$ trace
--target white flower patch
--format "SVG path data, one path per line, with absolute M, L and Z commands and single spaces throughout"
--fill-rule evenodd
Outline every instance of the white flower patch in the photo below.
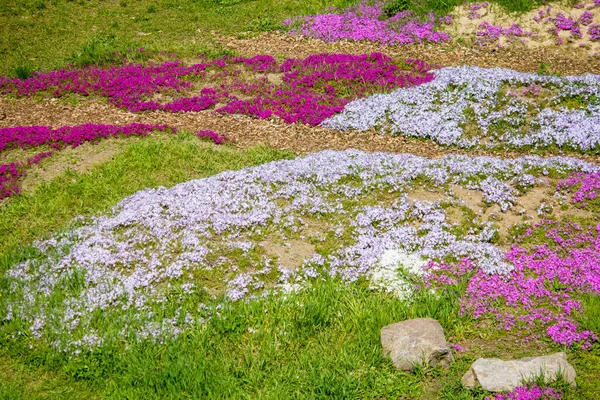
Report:
M 365 130 L 379 126 L 391 134 L 430 139 L 442 145 L 466 148 L 503 148 L 507 145 L 517 148 L 528 147 L 564 146 L 582 151 L 586 151 L 600 148 L 600 75 L 591 75 L 559 77 L 520 72 L 508 69 L 470 66 L 458 66 L 434 70 L 435 80 L 415 87 L 397 89 L 388 94 L 377 94 L 349 102 L 342 112 L 322 122 L 323 126 L 342 130 L 350 129 Z M 532 85 L 543 88 L 545 93 L 541 96 L 528 90 Z M 469 135 L 464 129 L 469 124 Z
M 408 300 L 414 291 L 414 285 L 411 281 L 411 278 L 422 276 L 424 272 L 423 268 L 428 262 L 416 253 L 408 253 L 399 249 L 390 249 L 385 251 L 373 269 L 369 277 L 371 283 L 369 287 L 373 290 L 382 290 L 386 292 L 391 293 L 403 300 Z

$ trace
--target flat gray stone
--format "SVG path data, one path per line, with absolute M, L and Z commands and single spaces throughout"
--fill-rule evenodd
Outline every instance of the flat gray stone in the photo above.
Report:
M 419 318 L 417 319 L 407 320 L 386 326 L 381 329 L 381 341 L 385 354 L 389 355 L 396 367 L 401 370 L 412 371 L 414 365 L 433 365 L 448 366 L 453 359 L 451 349 L 445 338 L 442 326 L 436 320 L 429 318 Z
M 565 381 L 570 383 L 575 386 L 576 373 L 574 369 L 568 362 L 565 353 L 561 352 L 545 356 L 524 358 L 517 360 L 504 361 L 496 358 L 489 359 L 481 358 L 475 361 L 471 366 L 469 370 L 462 378 L 462 383 L 465 387 L 472 388 L 480 386 L 485 390 L 493 392 L 508 392 L 521 385 L 526 381 L 531 381 L 543 375 L 547 383 L 556 380 L 558 375 L 563 375 Z

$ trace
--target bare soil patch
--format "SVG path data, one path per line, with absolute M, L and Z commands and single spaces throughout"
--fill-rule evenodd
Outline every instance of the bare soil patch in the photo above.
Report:
M 280 265 L 291 271 L 295 270 L 300 267 L 305 260 L 315 253 L 315 246 L 305 241 L 293 239 L 288 240 L 284 242 L 272 238 L 268 238 L 260 243 L 267 255 L 278 260 Z
M 115 140 L 104 140 L 97 144 L 86 142 L 75 148 L 67 148 L 52 155 L 51 162 L 45 162 L 31 166 L 22 184 L 21 188 L 24 193 L 32 193 L 39 182 L 47 182 L 62 174 L 67 169 L 80 174 L 85 172 L 96 166 L 104 163 L 110 160 L 132 139 L 139 139 L 137 138 L 131 138 L 126 142 Z

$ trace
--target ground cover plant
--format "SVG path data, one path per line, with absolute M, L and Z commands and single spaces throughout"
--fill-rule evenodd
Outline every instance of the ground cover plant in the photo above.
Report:
M 111 213 L 78 221 L 72 230 L 33 245 L 21 263 L 6 265 L 1 302 L 5 345 L 21 350 L 28 345 L 62 365 L 85 363 L 113 352 L 134 349 L 142 343 L 182 345 L 199 326 L 230 326 L 229 318 L 244 318 L 237 307 L 259 307 L 283 301 L 286 305 L 293 296 L 325 286 L 384 293 L 399 307 L 408 307 L 427 265 L 440 279 L 448 268 L 428 266 L 427 260 L 453 264 L 471 258 L 475 274 L 467 267 L 459 267 L 476 285 L 478 274 L 505 277 L 520 272 L 514 255 L 522 254 L 517 248 L 508 253 L 497 245 L 511 242 L 511 237 L 477 209 L 487 204 L 505 212 L 521 207 L 522 199 L 537 186 L 554 187 L 558 195 L 566 196 L 555 205 L 579 213 L 580 195 L 568 197 L 571 190 L 596 199 L 595 178 L 599 167 L 575 159 L 526 157 L 514 160 L 449 156 L 435 161 L 408 155 L 376 154 L 328 151 L 292 161 L 277 162 L 178 185 L 171 189 L 146 189 L 124 200 Z M 591 347 L 596 336 L 570 322 L 567 314 L 548 328 L 549 339 L 568 346 Z M 573 277 L 562 284 L 575 283 L 596 292 L 595 281 L 587 279 L 596 273 L 577 262 L 556 267 L 571 271 Z M 568 244 L 592 258 L 597 234 Z M 444 296 L 452 296 L 448 306 L 458 310 L 462 297 L 469 305 L 471 290 L 462 293 L 461 285 Z M 541 204 L 529 207 L 530 219 L 562 214 L 557 210 L 551 212 Z M 299 259 L 283 261 L 277 255 L 289 247 L 303 249 Z M 581 310 L 577 299 L 561 298 L 570 310 Z M 529 326 L 535 333 L 547 328 L 549 319 L 538 325 Z M 252 335 L 262 331 L 246 322 L 241 325 Z M 482 203 L 466 203 L 478 193 Z M 466 318 L 480 318 L 483 314 L 465 313 Z M 543 275 L 540 279 L 552 280 L 553 276 Z M 356 394 L 357 387 L 344 389 Z M 453 278 L 464 281 L 459 273 Z
M 450 40 L 450 36 L 446 32 L 436 30 L 438 25 L 451 23 L 452 19 L 448 15 L 438 19 L 433 12 L 429 14 L 426 21 L 422 21 L 409 10 L 400 11 L 388 18 L 382 18 L 386 13 L 383 0 L 373 4 L 362 2 L 336 13 L 319 14 L 314 16 L 301 17 L 285 20 L 284 25 L 291 28 L 289 33 L 313 37 L 329 42 L 345 39 L 355 40 L 367 40 L 380 43 L 384 45 L 402 45 L 425 42 L 438 43 Z
M 418 59 L 398 62 L 380 53 L 367 55 L 333 54 L 316 54 L 303 59 L 289 58 L 279 64 L 273 57 L 264 55 L 251 58 L 235 57 L 224 57 L 186 66 L 179 60 L 169 61 L 156 65 L 129 64 L 107 68 L 97 66 L 35 73 L 27 79 L 0 77 L 0 93 L 28 97 L 44 93 L 59 97 L 69 94 L 106 97 L 110 103 L 133 112 L 143 111 L 194 112 L 212 108 L 221 113 L 251 115 L 259 118 L 280 117 L 289 123 L 300 122 L 315 125 L 343 109 L 344 105 L 356 98 L 401 87 L 409 87 L 429 82 L 433 78 L 427 71 L 430 67 Z
M 597 75 L 572 76 L 562 77 L 524 73 L 496 68 L 488 69 L 470 66 L 442 68 L 431 72 L 436 76 L 434 81 L 409 90 L 397 90 L 388 94 L 377 94 L 365 99 L 360 99 L 346 105 L 343 112 L 323 122 L 323 125 L 339 129 L 368 129 L 374 127 L 384 133 L 426 138 L 446 146 L 454 146 L 462 148 L 513 149 L 531 149 L 558 148 L 586 153 L 598 154 L 600 150 L 600 122 L 598 114 L 599 101 L 598 91 L 600 82 Z

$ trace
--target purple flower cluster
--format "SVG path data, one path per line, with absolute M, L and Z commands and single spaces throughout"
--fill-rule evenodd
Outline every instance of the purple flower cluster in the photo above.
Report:
M 211 315 L 225 301 L 248 299 L 278 290 L 297 290 L 310 279 L 326 275 L 350 282 L 363 278 L 384 282 L 393 269 L 379 267 L 383 255 L 396 254 L 394 260 L 417 265 L 420 258 L 440 262 L 468 257 L 478 261 L 472 270 L 505 276 L 514 268 L 503 250 L 491 243 L 496 229 L 491 224 L 480 219 L 470 222 L 472 229 L 461 233 L 447 215 L 441 202 L 412 199 L 410 193 L 430 181 L 445 202 L 464 208 L 464 202 L 451 191 L 452 186 L 488 192 L 490 202 L 507 200 L 490 189 L 506 185 L 520 185 L 518 177 L 539 175 L 543 171 L 564 174 L 576 171 L 596 174 L 598 167 L 576 159 L 528 157 L 506 160 L 487 157 L 447 156 L 438 160 L 403 154 L 326 151 L 298 159 L 279 161 L 238 171 L 228 171 L 212 177 L 183 183 L 173 187 L 143 190 L 125 199 L 108 214 L 81 221 L 72 230 L 36 244 L 43 256 L 11 267 L 7 273 L 8 289 L 0 299 L 0 318 L 20 320 L 19 324 L 0 324 L 0 333 L 4 336 L 34 333 L 36 337 L 63 351 L 73 351 L 108 341 L 108 332 L 118 331 L 123 340 L 166 340 Z M 309 221 L 321 220 L 323 238 L 347 236 L 327 253 L 308 256 L 299 270 L 290 270 L 262 248 L 260 241 L 274 231 L 282 233 L 282 240 L 310 240 Z M 196 289 L 203 290 L 202 276 L 209 276 L 212 294 L 220 287 L 214 310 L 209 312 L 204 304 L 199 304 Z M 397 199 L 390 204 L 383 201 L 373 204 L 374 193 L 394 193 Z M 491 176 L 497 181 L 480 183 Z
M 600 24 L 596 23 L 589 25 L 588 29 L 588 33 L 590 37 L 590 40 L 594 42 L 599 41 L 600 41 Z
M 557 188 L 559 190 L 563 190 L 576 188 L 576 190 L 572 197 L 572 202 L 581 206 L 585 206 L 588 202 L 596 199 L 600 199 L 600 173 L 591 173 L 587 174 L 581 173 L 577 173 L 572 176 L 558 183 Z
M 600 76 L 594 75 L 559 77 L 519 72 L 507 69 L 463 66 L 434 70 L 435 80 L 423 85 L 406 89 L 398 89 L 388 94 L 377 94 L 370 97 L 356 100 L 346 105 L 343 112 L 323 122 L 324 126 L 339 129 L 354 129 L 365 130 L 378 126 L 382 133 L 427 138 L 446 146 L 496 148 L 540 148 L 554 146 L 580 151 L 597 153 L 600 149 Z
M 476 33 L 477 38 L 474 44 L 483 46 L 498 42 L 501 37 L 503 37 L 507 39 L 509 43 L 513 42 L 517 38 L 532 36 L 531 32 L 524 31 L 518 23 L 513 23 L 510 27 L 506 28 L 499 25 L 493 25 L 486 21 L 483 21 L 479 26 L 478 30 Z
M 13 148 L 20 148 L 24 149 L 45 146 L 59 150 L 69 146 L 76 147 L 85 142 L 94 142 L 100 139 L 121 136 L 145 136 L 156 130 L 160 131 L 169 130 L 175 131 L 175 128 L 164 125 L 133 124 L 122 126 L 112 125 L 84 124 L 76 126 L 65 126 L 55 129 L 48 126 L 22 126 L 7 128 L 0 128 L 0 153 Z M 16 194 L 20 192 L 19 180 L 25 175 L 27 166 L 38 163 L 43 159 L 52 155 L 54 151 L 45 151 L 27 159 L 27 160 L 5 164 L 0 164 L 0 199 Z
M 481 9 L 489 7 L 490 3 L 488 2 L 484 2 L 482 3 L 474 3 L 469 6 L 468 11 L 469 13 L 468 18 L 471 19 L 476 19 L 481 18 L 481 14 L 479 12 Z
M 558 45 L 563 44 L 563 38 L 559 36 L 559 32 L 568 32 L 571 38 L 575 40 L 584 38 L 584 36 L 581 28 L 587 26 L 587 30 L 588 36 L 591 41 L 597 41 L 595 33 L 594 15 L 589 8 L 577 17 L 570 15 L 566 15 L 561 12 L 552 17 L 552 8 L 548 6 L 544 9 L 538 10 L 538 14 L 532 18 L 539 23 L 543 21 L 552 25 L 552 27 L 548 30 L 555 36 Z M 575 8 L 583 8 L 579 7 L 575 6 Z
M 219 134 L 213 131 L 209 130 L 202 130 L 195 134 L 195 136 L 208 138 L 214 142 L 216 144 L 221 144 L 225 142 L 226 141 L 226 137 Z
M 20 193 L 20 189 L 19 182 L 22 177 L 26 175 L 26 168 L 31 165 L 39 163 L 43 159 L 52 155 L 53 151 L 39 153 L 34 156 L 30 157 L 23 162 L 23 161 L 4 164 L 0 164 L 0 199 L 15 195 Z
M 428 73 L 429 66 L 418 60 L 408 60 L 407 65 L 411 73 L 407 73 L 395 63 L 393 59 L 380 53 L 373 53 L 369 55 L 323 54 L 312 55 L 304 59 L 287 59 L 278 67 L 282 77 L 282 85 L 270 85 L 264 82 L 259 85 L 249 85 L 242 83 L 229 87 L 256 96 L 248 101 L 234 98 L 216 112 L 251 115 L 261 119 L 268 118 L 274 115 L 281 117 L 285 122 L 292 123 L 299 122 L 315 125 L 341 111 L 350 100 L 399 87 L 410 87 L 431 81 L 434 77 Z
M 583 312 L 581 304 L 575 297 L 583 293 L 600 294 L 600 265 L 597 261 L 600 256 L 600 225 L 586 229 L 574 224 L 563 224 L 553 221 L 543 221 L 538 225 L 531 228 L 516 242 L 523 241 L 536 232 L 543 231 L 547 242 L 529 251 L 515 245 L 506 255 L 507 260 L 515 267 L 508 275 L 490 275 L 476 268 L 469 259 L 465 259 L 458 265 L 430 264 L 431 273 L 428 281 L 435 286 L 455 282 L 462 276 L 467 276 L 469 281 L 465 296 L 461 305 L 461 312 L 471 315 L 475 318 L 490 317 L 499 323 L 500 327 L 508 331 L 513 330 L 526 341 L 536 338 L 535 329 L 544 328 L 546 335 L 556 343 L 567 346 L 580 345 L 582 349 L 589 348 L 592 342 L 598 340 L 592 331 L 585 330 L 581 332 L 573 317 L 578 313 Z
M 560 400 L 563 393 L 555 389 L 547 387 L 540 387 L 536 385 L 531 386 L 523 386 L 515 388 L 512 392 L 503 394 L 496 394 L 491 397 L 486 397 L 485 400 Z
M 134 112 L 142 111 L 197 112 L 225 103 L 217 112 L 233 114 L 244 114 L 267 119 L 275 114 L 289 123 L 300 122 L 316 125 L 343 109 L 344 105 L 355 98 L 402 87 L 408 87 L 432 81 L 433 76 L 428 73 L 429 66 L 420 61 L 410 60 L 401 67 L 391 58 L 378 52 L 367 55 L 329 54 L 316 54 L 304 59 L 288 59 L 279 65 L 272 56 L 260 55 L 252 58 L 228 57 L 188 66 L 179 61 L 169 61 L 159 65 L 128 64 L 106 68 L 94 66 L 81 69 L 66 69 L 38 73 L 26 80 L 0 78 L 0 93 L 32 96 L 39 93 L 49 93 L 56 98 L 68 93 L 86 96 L 94 95 L 106 97 L 110 103 Z M 157 97 L 167 99 L 161 103 Z M 255 75 L 251 80 L 249 74 Z
M 17 183 L 19 179 L 23 176 L 23 168 L 20 163 L 12 162 L 13 163 L 0 164 L 0 199 L 16 194 L 20 193 L 20 188 Z
M 381 1 L 377 1 L 373 4 L 364 1 L 356 5 L 336 12 L 296 18 L 284 21 L 284 25 L 292 27 L 289 34 L 296 34 L 315 38 L 330 42 L 341 40 L 352 40 L 357 41 L 366 40 L 380 43 L 384 45 L 401 45 L 426 42 L 437 43 L 448 41 L 450 37 L 447 33 L 435 30 L 439 25 L 451 23 L 451 18 L 447 17 L 436 19 L 433 13 L 429 13 L 427 21 L 422 21 L 415 17 L 411 11 L 403 11 L 390 18 L 381 20 L 384 14 L 383 8 L 385 3 Z

